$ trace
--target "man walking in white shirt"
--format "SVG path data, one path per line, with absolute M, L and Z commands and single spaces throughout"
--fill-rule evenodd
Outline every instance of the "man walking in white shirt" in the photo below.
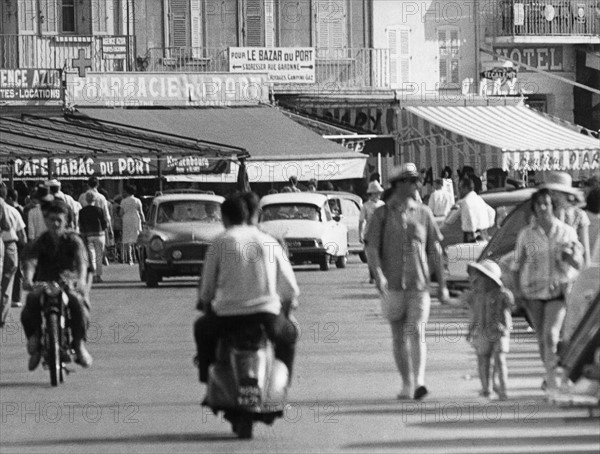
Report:
M 445 220 L 445 224 L 454 224 L 460 217 L 461 226 L 463 233 L 463 239 L 465 243 L 472 243 L 482 239 L 486 239 L 488 229 L 494 226 L 495 218 L 495 210 L 486 203 L 474 190 L 474 183 L 472 179 L 465 177 L 459 182 L 459 193 L 461 198 L 451 210 Z
M 430 196 L 428 203 L 429 208 L 433 211 L 434 216 L 439 217 L 446 217 L 454 204 L 453 196 L 446 190 L 443 187 L 444 184 L 442 179 L 436 179 L 434 182 L 434 192 Z

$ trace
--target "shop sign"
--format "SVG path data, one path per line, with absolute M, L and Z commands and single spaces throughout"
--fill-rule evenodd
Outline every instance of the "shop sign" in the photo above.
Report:
M 500 48 L 496 47 L 494 50 L 498 54 L 525 64 L 540 70 L 551 72 L 564 72 L 564 67 L 563 46 L 546 46 L 542 47 L 520 46 L 518 47 Z M 521 72 L 527 72 L 532 70 L 523 67 L 519 67 Z
M 62 77 L 61 70 L 53 69 L 0 69 L 0 101 L 33 102 L 42 104 L 48 101 L 61 101 L 63 97 Z
M 87 72 L 86 77 L 78 77 L 76 73 L 67 73 L 67 87 L 66 96 L 68 104 L 80 106 L 130 106 L 134 107 L 151 106 L 252 106 L 269 102 L 269 86 L 266 74 L 188 73 L 99 73 Z
M 272 48 L 250 47 L 229 47 L 229 72 L 234 73 L 267 73 L 269 82 L 289 84 L 315 84 L 315 48 L 288 48 L 276 47 Z
M 546 152 L 542 151 L 526 152 L 505 152 L 503 156 L 503 167 L 505 170 L 526 171 L 542 171 L 557 170 L 561 171 L 576 170 L 595 170 L 600 168 L 600 150 L 594 150 L 584 151 L 578 150 L 576 151 L 562 151 Z
M 103 59 L 108 60 L 122 60 L 126 59 L 127 53 L 127 37 L 123 36 L 113 36 L 109 37 L 102 37 L 102 49 Z
M 70 158 L 57 158 L 44 158 L 23 160 L 19 159 L 14 160 L 13 167 L 15 177 L 23 179 L 48 177 L 50 165 L 52 169 L 52 176 L 58 178 L 80 178 L 84 179 L 93 176 L 110 178 L 115 177 L 139 177 L 156 175 L 156 163 L 152 157 L 136 158 L 94 158 L 90 157 Z
M 163 162 L 163 169 L 162 173 L 165 175 L 185 175 L 211 173 L 228 173 L 230 170 L 230 162 L 227 160 L 219 159 L 215 159 L 194 155 L 180 157 L 166 156 Z

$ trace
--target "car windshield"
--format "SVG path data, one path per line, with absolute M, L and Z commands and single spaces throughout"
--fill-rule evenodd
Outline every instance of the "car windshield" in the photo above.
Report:
M 275 204 L 264 206 L 262 209 L 261 218 L 261 222 L 280 220 L 305 220 L 320 221 L 320 212 L 317 206 L 309 204 L 297 204 L 291 203 L 289 204 Z
M 221 215 L 220 204 L 216 202 L 197 200 L 186 200 L 182 201 L 164 202 L 159 205 L 157 213 L 157 224 L 168 223 L 197 222 L 204 222 L 208 223 L 217 222 L 221 222 Z

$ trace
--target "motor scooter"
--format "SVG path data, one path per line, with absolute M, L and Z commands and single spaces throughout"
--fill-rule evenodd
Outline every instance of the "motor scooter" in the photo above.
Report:
M 216 360 L 209 368 L 207 395 L 202 405 L 209 407 L 215 415 L 224 412 L 224 418 L 231 423 L 233 432 L 241 439 L 252 439 L 253 423 L 258 420 L 271 426 L 277 417 L 282 417 L 288 389 L 289 372 L 287 368 L 274 354 L 274 347 L 267 337 L 264 327 L 258 324 L 241 327 L 237 332 L 227 333 L 219 340 L 216 353 Z

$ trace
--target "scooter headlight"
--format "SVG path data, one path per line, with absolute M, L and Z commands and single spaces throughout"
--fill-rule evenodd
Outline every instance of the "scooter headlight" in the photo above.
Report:
M 152 239 L 150 243 L 150 247 L 152 251 L 157 252 L 161 252 L 164 248 L 164 244 L 163 240 L 157 237 L 153 239 Z

